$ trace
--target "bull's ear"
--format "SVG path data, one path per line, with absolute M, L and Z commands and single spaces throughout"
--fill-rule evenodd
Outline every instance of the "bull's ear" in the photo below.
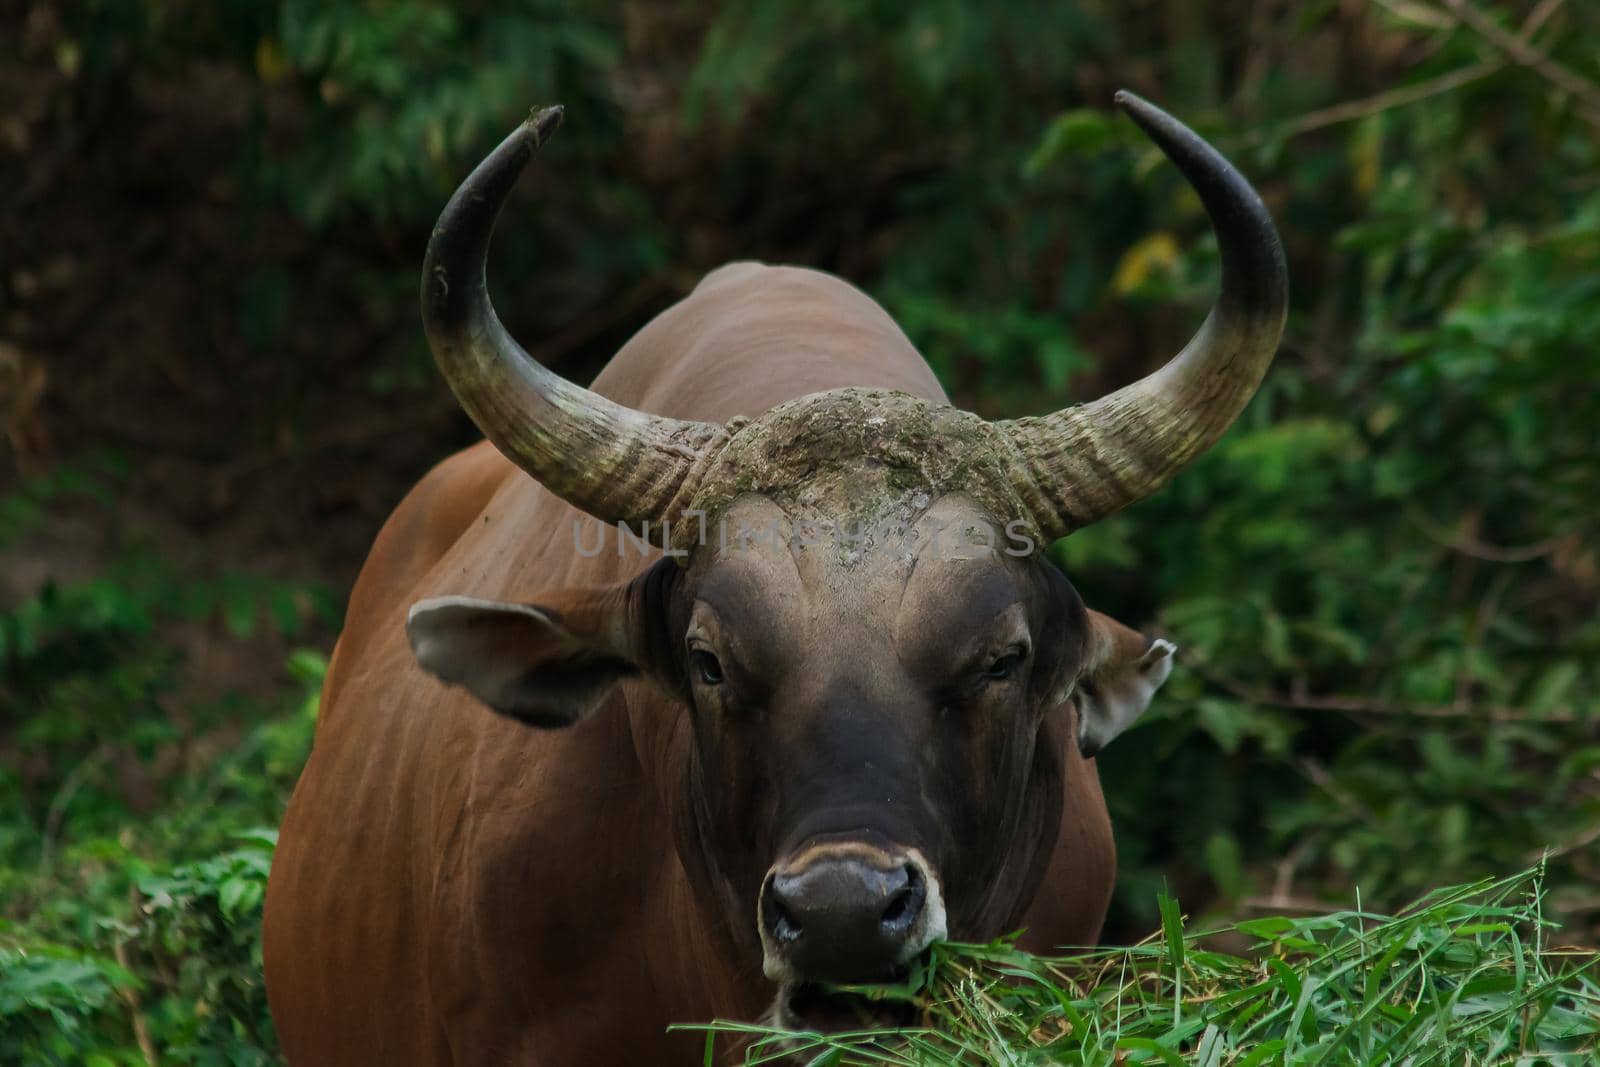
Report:
M 1156 691 L 1170 675 L 1176 646 L 1165 639 L 1150 639 L 1100 613 L 1089 610 L 1085 662 L 1073 696 L 1078 712 L 1079 747 L 1085 757 L 1092 757 L 1143 714 Z
M 626 596 L 609 590 L 565 592 L 560 598 L 566 610 L 456 596 L 437 597 L 418 602 L 411 608 L 406 625 L 411 647 L 421 667 L 447 683 L 462 686 L 495 711 L 536 727 L 555 728 L 571 725 L 593 712 L 618 680 L 639 673 L 627 646 Z

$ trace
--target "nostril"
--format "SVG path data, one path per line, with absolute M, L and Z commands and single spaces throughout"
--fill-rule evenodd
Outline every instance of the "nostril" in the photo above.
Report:
M 885 925 L 897 925 L 910 909 L 912 893 L 908 887 L 896 894 L 883 914 L 882 921 Z
M 905 868 L 904 884 L 893 895 L 881 916 L 881 926 L 886 933 L 899 934 L 906 932 L 916 921 L 921 911 L 925 898 L 925 887 L 919 871 L 909 864 Z
M 801 925 L 775 893 L 768 897 L 770 931 L 774 938 L 782 942 L 792 942 L 798 940 L 803 931 Z

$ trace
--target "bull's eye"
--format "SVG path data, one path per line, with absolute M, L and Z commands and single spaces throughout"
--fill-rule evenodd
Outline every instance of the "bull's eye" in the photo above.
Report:
M 716 656 L 709 652 L 701 649 L 695 649 L 690 652 L 691 663 L 701 682 L 709 686 L 718 685 L 725 681 L 725 677 L 722 666 Z
M 1012 677 L 1021 663 L 1023 656 L 1021 651 L 1013 651 L 996 658 L 983 673 L 986 680 L 1005 680 Z

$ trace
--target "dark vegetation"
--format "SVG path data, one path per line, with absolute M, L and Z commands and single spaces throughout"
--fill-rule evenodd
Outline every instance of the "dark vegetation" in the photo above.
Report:
M 0 719 L 0 1063 L 272 1063 L 256 936 L 272 832 L 309 743 L 317 684 L 349 584 L 379 523 L 415 478 L 474 434 L 432 369 L 414 311 L 417 269 L 431 221 L 458 177 L 535 102 L 565 102 L 569 121 L 520 195 L 495 252 L 499 302 L 514 332 L 560 371 L 583 381 L 646 319 L 731 257 L 797 262 L 837 271 L 877 295 L 923 349 L 957 402 L 991 415 L 1039 412 L 1146 372 L 1185 340 L 1214 293 L 1217 258 L 1197 202 L 1108 102 L 1123 85 L 1146 93 L 1215 138 L 1256 182 L 1281 225 L 1296 291 L 1286 342 L 1264 389 L 1225 441 L 1162 494 L 1054 549 L 1092 605 L 1177 639 L 1182 662 L 1145 723 L 1100 758 L 1124 860 L 1109 936 L 1131 942 L 1168 921 L 1137 993 L 1176 1018 L 1130 1013 L 1125 1056 L 1244 1063 L 1250 1026 L 1203 1014 L 1160 983 L 1187 973 L 1188 991 L 1254 990 L 1265 1061 L 1362 1062 L 1376 1050 L 1460 1048 L 1486 1060 L 1527 1048 L 1581 1048 L 1582 991 L 1541 992 L 1542 949 L 1600 939 L 1600 121 L 1599 8 L 1575 0 L 1012 4 L 760 0 L 742 5 L 386 1 L 0 3 Z M 1541 908 L 1468 892 L 1397 941 L 1427 965 L 1364 989 L 1341 970 L 1368 919 L 1325 920 L 1234 935 L 1227 952 L 1272 940 L 1283 969 L 1187 952 L 1163 886 L 1192 914 L 1233 922 L 1354 907 L 1387 913 L 1433 886 L 1522 871 L 1546 856 Z M 1004 997 L 1022 1044 L 1055 1041 L 1044 1002 L 984 984 L 1028 964 L 978 954 L 949 964 L 977 969 L 944 1019 L 956 1043 Z M 1461 1001 L 1514 992 L 1511 1024 L 1430 1046 L 1384 1008 L 1433 998 L 1438 1026 L 1456 1025 Z M 1124 977 L 1055 971 L 1058 1003 L 1082 1006 Z M 1061 1062 L 1109 1062 L 1105 1017 L 1063 1046 Z M 1341 1012 L 1351 1044 L 1318 1047 L 1305 1022 Z M 1289 979 L 1321 966 L 1321 1001 Z

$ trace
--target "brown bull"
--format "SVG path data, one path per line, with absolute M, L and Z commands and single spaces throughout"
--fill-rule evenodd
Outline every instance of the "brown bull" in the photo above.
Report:
M 383 528 L 356 586 L 328 677 L 315 747 L 283 824 L 266 907 L 265 960 L 273 1013 L 291 1064 L 581 1064 L 699 1062 L 700 1039 L 666 1034 L 668 1023 L 725 1017 L 827 1027 L 856 1007 L 829 984 L 894 979 L 936 938 L 986 939 L 1023 926 L 1033 948 L 1095 940 L 1114 880 L 1114 845 L 1092 755 L 1141 712 L 1170 669 L 1172 648 L 1090 611 L 1039 548 L 1148 494 L 1223 433 L 1257 387 L 1281 334 L 1287 292 L 1282 251 L 1261 200 L 1214 149 L 1152 104 L 1118 99 L 1193 184 L 1214 221 L 1223 260 L 1222 295 L 1197 337 L 1163 369 L 1099 401 L 1038 418 L 992 423 L 952 408 L 923 359 L 878 304 L 845 282 L 816 272 L 743 263 L 721 268 L 624 346 L 588 392 L 544 371 L 503 330 L 487 298 L 483 261 L 499 207 L 560 112 L 540 112 L 496 149 L 453 197 L 431 239 L 423 283 L 424 325 L 448 382 L 490 441 L 444 462 L 415 488 Z

